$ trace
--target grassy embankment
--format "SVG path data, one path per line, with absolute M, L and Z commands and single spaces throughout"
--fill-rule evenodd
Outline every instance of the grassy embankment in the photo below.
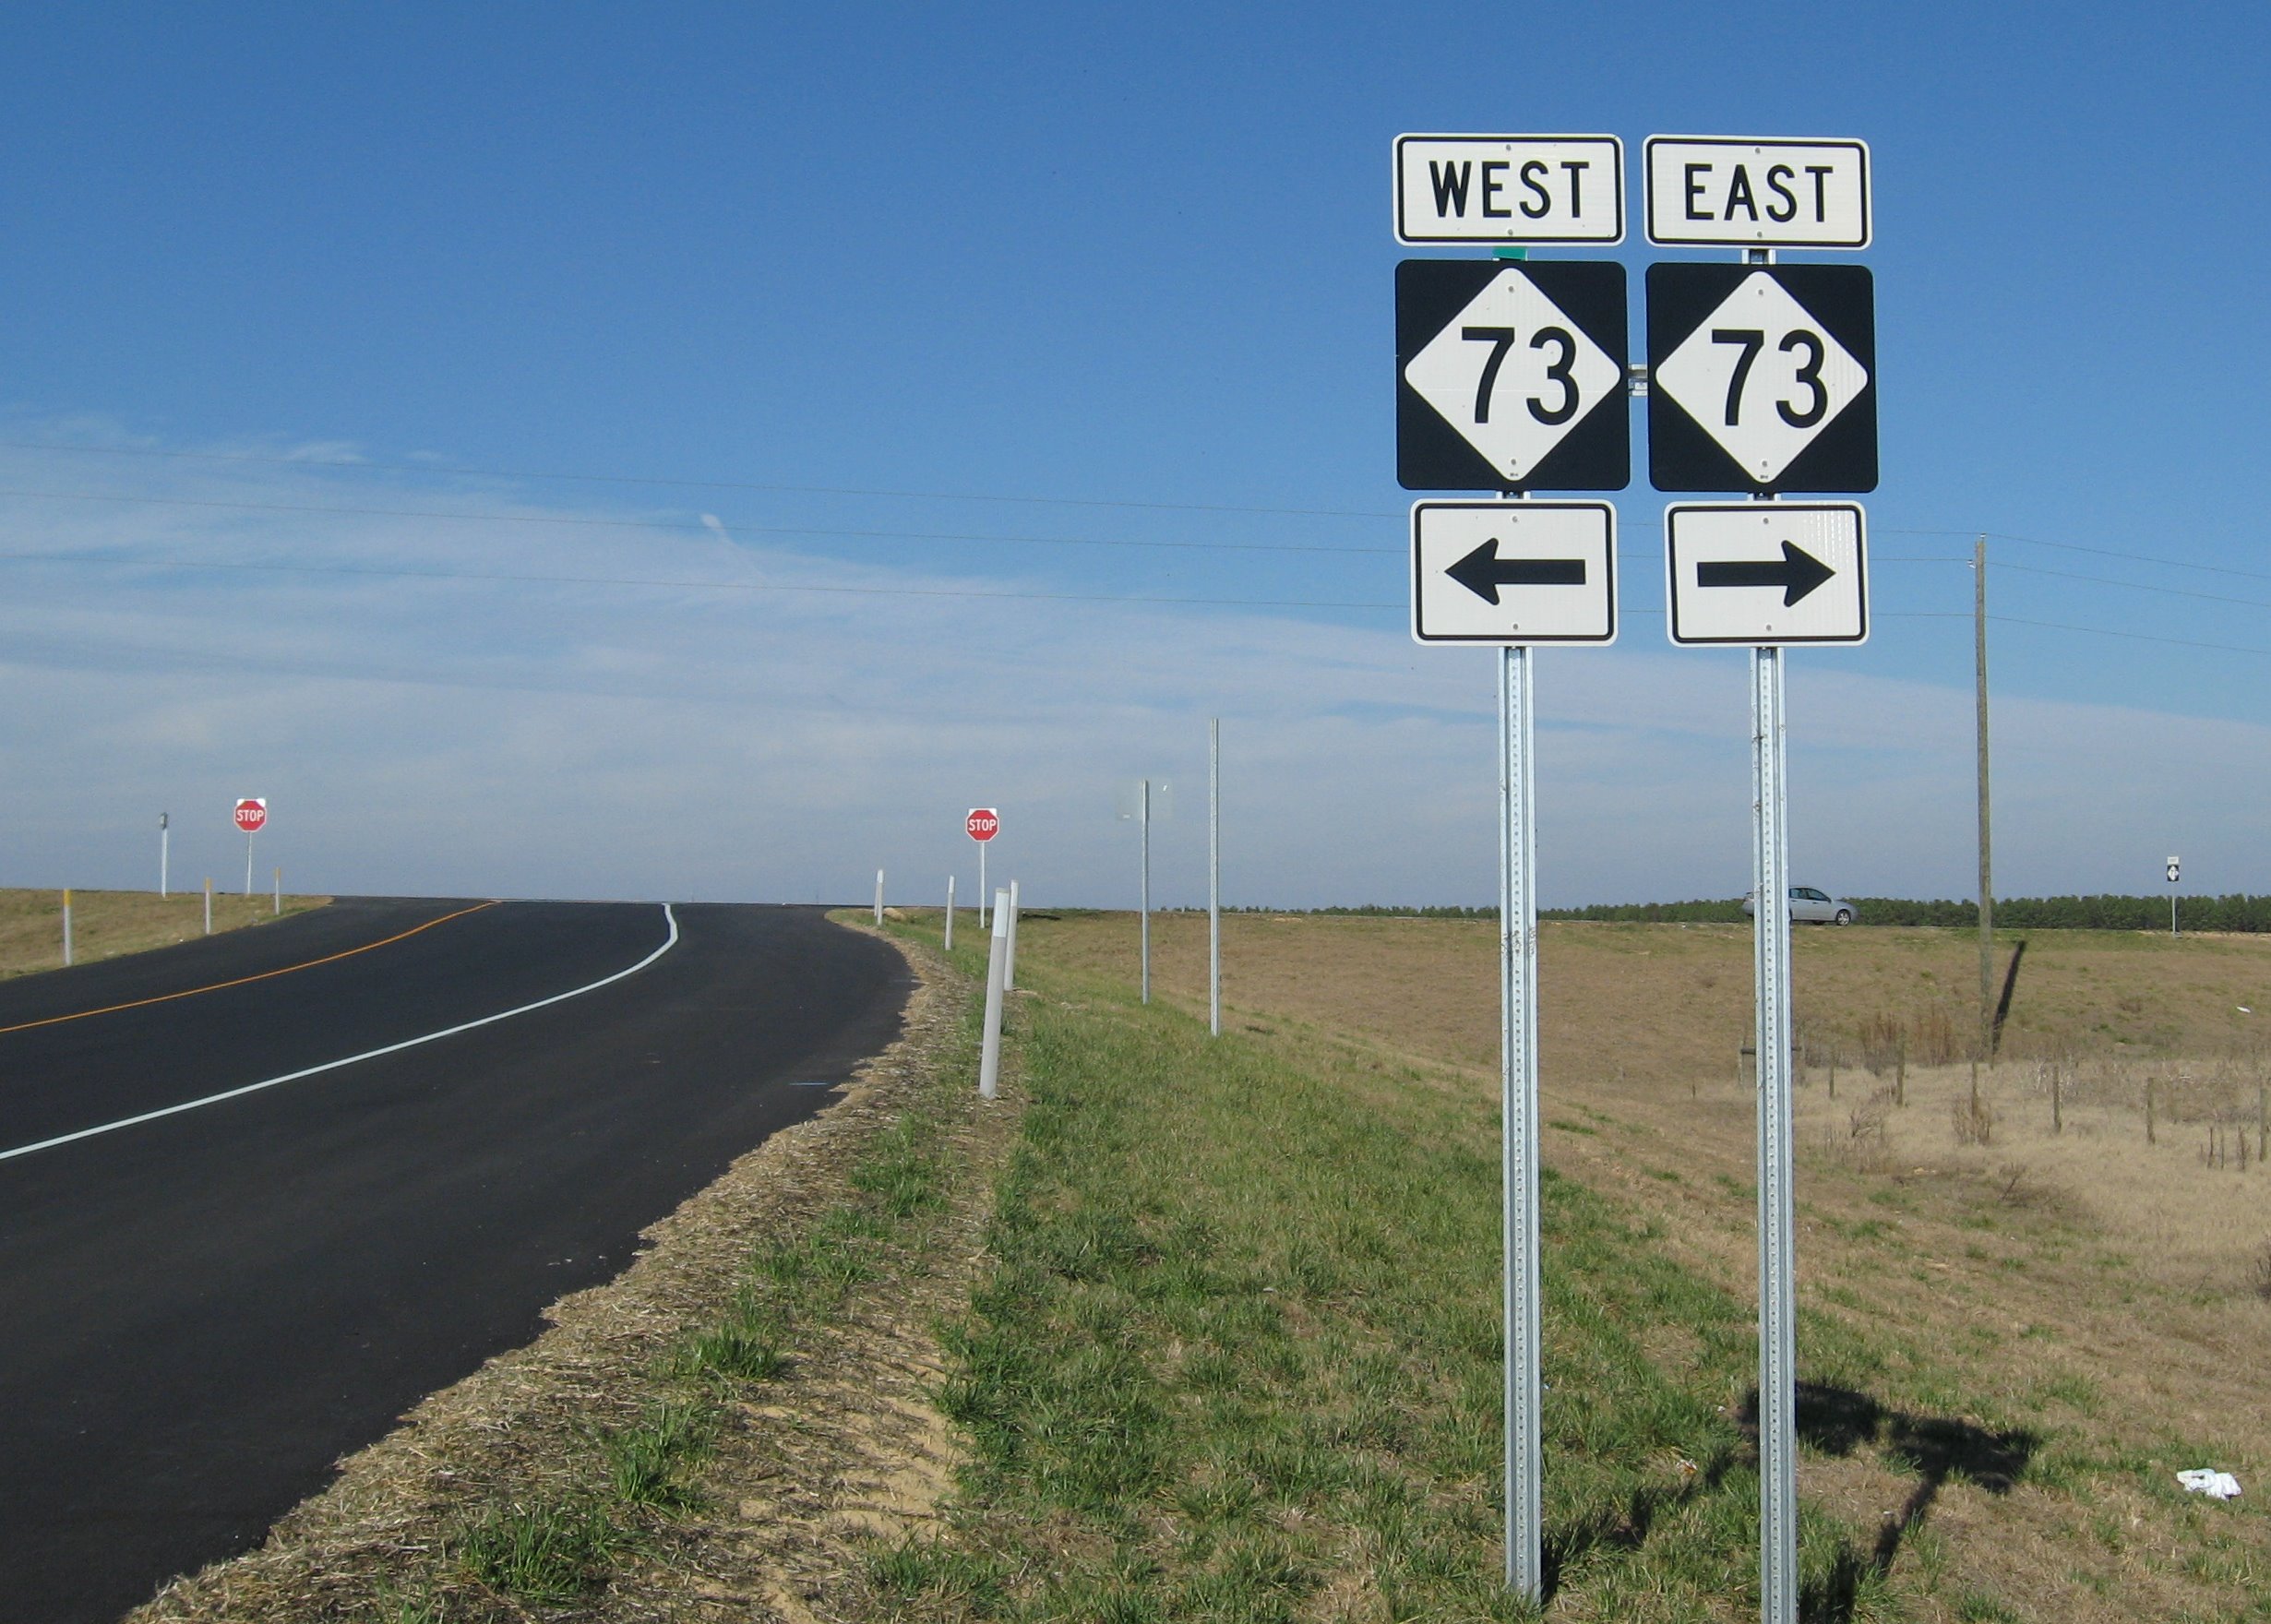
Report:
M 154 892 L 73 890 L 74 961 L 82 964 L 188 940 L 203 932 L 202 892 L 175 892 L 161 901 Z M 0 978 L 62 967 L 62 892 L 54 890 L 0 890 Z M 216 891 L 213 902 L 214 932 L 257 925 L 274 918 L 272 894 L 264 891 L 251 896 Z M 324 904 L 328 897 L 286 895 L 281 900 L 285 916 Z
M 1519 1616 L 1499 1590 L 1500 1329 L 1491 929 L 1417 921 L 1236 921 L 1227 952 L 1234 1018 L 1217 1043 L 1192 1014 L 1203 920 L 1160 921 L 1159 1005 L 1135 1003 L 1130 920 L 1026 921 L 1012 1050 L 1027 1111 L 993 1222 L 994 1268 L 953 1332 L 945 1405 L 974 1440 L 962 1499 L 942 1535 L 885 1549 L 872 1567 L 877 1616 L 1111 1619 L 1481 1618 Z M 1911 1065 L 1901 1085 L 1847 1067 L 1838 1100 L 1820 1069 L 1801 1093 L 1802 1568 L 1809 1618 L 1939 1619 L 2271 1618 L 2263 1492 L 2271 1433 L 2261 1399 L 2271 1315 L 2244 1263 L 2271 1230 L 2270 1179 L 2197 1161 L 2195 1129 L 2253 1117 L 2249 1049 L 2227 1019 L 2271 973 L 2271 949 L 2082 940 L 2030 963 L 2013 1020 L 2038 1057 L 1989 1072 L 1987 1142 L 1966 1138 L 1968 1067 Z M 1748 1009 L 1748 943 L 1739 929 L 1576 925 L 1547 932 L 1546 1496 L 1551 1617 L 1620 1623 L 1755 1617 L 1755 1479 L 1744 1420 L 1752 1378 L 1750 1090 L 1733 1073 Z M 1799 947 L 1800 1008 L 1824 1052 L 1896 1021 L 1925 1050 L 1966 986 L 1963 942 L 1926 933 L 1808 933 Z M 2206 1189 L 2233 1244 L 2163 1249 L 2143 1191 Z M 2040 1124 L 2045 1065 L 2104 1069 L 2055 1136 Z M 2237 1471 L 2252 1498 L 2219 1506 L 2180 1492 L 2172 1472 L 2202 1463 Z M 2147 1140 L 2128 1092 L 2141 1071 L 2164 1084 L 2159 1138 Z

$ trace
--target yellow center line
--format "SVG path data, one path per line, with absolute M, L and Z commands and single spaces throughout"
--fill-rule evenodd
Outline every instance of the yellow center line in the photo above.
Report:
M 220 983 L 82 1011 L 0 1027 L 0 1035 L 174 1000 L 265 980 L 345 959 L 397 942 L 449 921 L 498 904 L 493 900 L 450 913 L 389 937 L 317 959 Z

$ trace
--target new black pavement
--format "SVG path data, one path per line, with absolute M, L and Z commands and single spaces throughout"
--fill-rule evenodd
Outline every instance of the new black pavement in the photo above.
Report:
M 679 905 L 679 945 L 633 977 L 512 1020 L 212 1105 L 0 1162 L 0 1620 L 58 1624 L 114 1618 L 168 1577 L 256 1545 L 276 1515 L 329 1481 L 336 1459 L 381 1436 L 412 1403 L 540 1331 L 546 1303 L 620 1272 L 644 1228 L 771 1133 L 826 1103 L 824 1088 L 892 1039 L 910 982 L 894 952 L 807 909 Z M 296 965 L 442 921 L 371 950 L 240 985 L 0 1035 L 0 1152 L 413 1037 L 585 985 L 639 961 L 666 939 L 660 905 L 347 901 L 306 915 L 143 956 L 0 986 L 0 1028 Z

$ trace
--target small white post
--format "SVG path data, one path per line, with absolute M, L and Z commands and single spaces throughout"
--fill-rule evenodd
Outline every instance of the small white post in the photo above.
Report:
M 161 812 L 161 882 L 160 892 L 161 901 L 168 897 L 169 842 L 170 839 L 170 814 Z
M 247 842 L 245 894 L 247 899 L 253 894 L 253 873 L 254 834 L 247 832 Z
M 281 866 L 274 869 L 273 916 L 281 917 Z
M 884 900 L 884 870 L 879 867 L 877 873 L 874 909 L 874 923 L 879 926 L 883 922 Z
M 204 890 L 204 934 L 209 937 L 212 933 L 212 879 L 207 876 Z
M 63 893 L 62 921 L 63 941 L 63 964 L 66 967 L 72 966 L 73 961 L 72 897 L 70 890 L 66 888 Z
M 1221 936 L 1219 806 L 1220 771 L 1220 719 L 1210 721 L 1209 842 L 1210 875 L 1209 918 L 1210 1034 L 1221 1035 Z
M 1020 913 L 1019 883 L 1013 879 L 1008 889 L 1009 907 L 1009 918 L 1006 939 L 1003 982 L 1005 991 L 1014 991 L 1016 986 L 1014 976 L 1017 944 L 1017 934 Z
M 1141 781 L 1140 794 L 1141 856 L 1141 866 L 1140 896 L 1141 966 L 1141 997 L 1142 1004 L 1149 1005 L 1151 994 L 1151 964 L 1149 878 L 1150 783 L 1146 779 Z
M 987 901 L 989 894 L 986 888 L 986 842 L 979 842 L 980 862 L 979 925 L 982 929 L 986 927 L 988 923 Z
M 947 897 L 944 922 L 943 949 L 950 952 L 952 946 L 955 903 L 955 878 L 950 874 L 947 884 Z
M 994 896 L 979 1086 L 980 1096 L 990 1101 L 997 1096 L 1007 941 L 1006 890 Z

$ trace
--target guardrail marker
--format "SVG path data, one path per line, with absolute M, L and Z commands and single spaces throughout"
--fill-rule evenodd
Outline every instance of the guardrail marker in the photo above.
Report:
M 1006 941 L 1003 979 L 1004 992 L 1016 990 L 1015 968 L 1020 905 L 1019 883 L 1013 878 L 1009 888 L 1009 919 Z
M 994 895 L 979 1088 L 980 1096 L 990 1101 L 997 1096 L 1008 923 L 1005 914 L 1009 892 L 1002 889 Z

